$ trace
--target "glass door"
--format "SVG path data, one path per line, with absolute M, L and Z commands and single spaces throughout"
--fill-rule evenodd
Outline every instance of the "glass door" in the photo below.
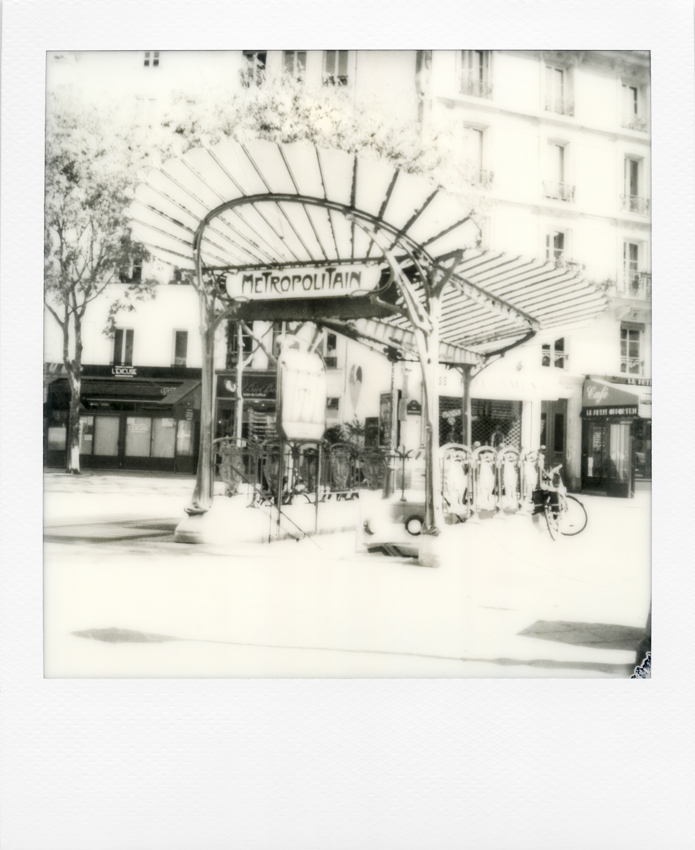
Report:
M 633 491 L 632 450 L 631 422 L 612 422 L 609 426 L 609 446 L 607 492 L 609 496 L 624 497 L 630 497 Z
M 605 490 L 607 485 L 607 472 L 608 426 L 605 420 L 597 421 L 585 421 L 583 425 L 583 432 L 584 436 L 582 458 L 582 489 L 591 490 Z

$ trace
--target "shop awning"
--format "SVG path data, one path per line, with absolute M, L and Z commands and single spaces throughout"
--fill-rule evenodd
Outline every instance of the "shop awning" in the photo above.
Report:
M 611 416 L 638 416 L 642 418 L 651 418 L 651 386 L 643 383 L 626 383 L 631 380 L 639 381 L 642 379 L 618 378 L 612 381 L 605 378 L 590 376 L 584 381 L 582 403 L 582 415 L 586 418 L 597 418 Z
M 166 407 L 178 407 L 180 406 L 189 408 L 200 409 L 201 397 L 201 382 L 197 380 L 185 381 L 179 386 L 159 400 L 160 405 Z
M 225 274 L 245 270 L 276 270 L 337 265 L 381 266 L 387 283 L 387 251 L 411 274 L 416 287 L 418 270 L 452 273 L 443 297 L 441 360 L 449 363 L 475 363 L 484 355 L 525 340 L 538 330 L 569 327 L 590 320 L 607 305 L 605 297 L 586 282 L 579 269 L 478 249 L 479 231 L 469 206 L 425 180 L 368 157 L 334 150 L 323 150 L 304 143 L 282 145 L 260 140 L 238 142 L 227 139 L 212 147 L 194 149 L 150 171 L 138 187 L 130 210 L 134 238 L 148 246 L 158 257 L 178 267 L 193 271 L 197 243 L 204 268 L 223 281 Z M 352 333 L 378 339 L 414 352 L 414 340 L 409 321 L 398 312 L 403 300 L 393 286 L 340 298 L 304 299 L 305 319 L 328 318 Z M 255 307 L 259 318 L 286 317 L 289 299 L 248 303 L 240 308 L 247 320 Z M 377 247 L 368 234 L 376 234 L 383 247 Z

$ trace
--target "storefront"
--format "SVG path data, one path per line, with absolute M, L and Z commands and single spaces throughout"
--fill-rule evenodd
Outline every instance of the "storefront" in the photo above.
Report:
M 200 389 L 199 370 L 181 368 L 172 376 L 173 369 L 137 367 L 90 366 L 83 369 L 81 388 L 80 433 L 80 463 L 82 468 L 149 470 L 194 474 L 196 469 L 199 431 Z M 46 388 L 44 410 L 45 433 L 44 444 L 44 462 L 46 467 L 65 468 L 70 392 L 67 379 L 61 377 L 52 380 Z
M 599 377 L 589 376 L 584 383 L 582 409 L 582 491 L 603 493 L 609 496 L 628 498 L 634 495 L 635 481 L 651 481 L 651 379 L 609 376 Z
M 276 419 L 277 378 L 275 370 L 261 370 L 245 369 L 242 374 L 241 435 L 243 439 L 261 442 L 276 437 L 275 423 Z M 232 436 L 236 435 L 237 399 L 237 371 L 218 371 L 217 376 L 216 395 L 217 403 L 216 426 L 216 437 Z

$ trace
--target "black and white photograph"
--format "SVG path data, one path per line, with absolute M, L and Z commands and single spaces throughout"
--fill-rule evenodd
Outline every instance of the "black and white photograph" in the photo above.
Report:
M 692 591 L 690 448 L 695 202 L 695 17 L 689 0 L 512 0 L 326 4 L 203 0 L 5 0 L 2 4 L 0 309 L 0 850 L 645 850 L 692 850 L 693 685 L 688 663 Z
M 45 351 L 44 356 L 45 558 L 45 674 L 50 677 L 93 676 L 642 677 L 650 675 L 651 309 L 650 53 L 646 50 L 349 50 L 109 51 L 48 52 L 46 59 Z

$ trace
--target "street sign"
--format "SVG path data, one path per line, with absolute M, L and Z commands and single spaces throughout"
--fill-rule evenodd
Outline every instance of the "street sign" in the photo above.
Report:
M 350 265 L 327 265 L 320 267 L 303 267 L 266 270 L 257 270 L 231 273 L 226 276 L 226 286 L 228 295 L 233 299 L 256 300 L 278 300 L 304 298 L 342 297 L 348 295 L 366 294 L 377 288 L 381 275 L 380 266 Z

